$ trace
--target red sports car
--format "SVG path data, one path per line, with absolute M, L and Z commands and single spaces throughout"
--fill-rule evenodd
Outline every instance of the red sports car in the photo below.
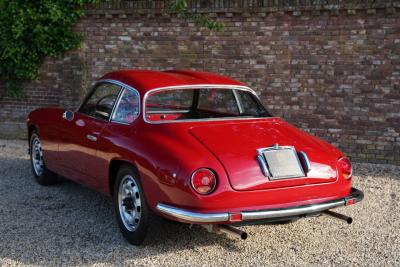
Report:
M 112 197 L 115 204 L 116 219 L 124 237 L 132 244 L 141 244 L 146 235 L 151 212 L 172 220 L 190 224 L 198 224 L 213 232 L 233 234 L 243 239 L 248 235 L 234 226 L 296 220 L 302 217 L 327 214 L 351 223 L 351 218 L 329 210 L 337 207 L 351 205 L 362 200 L 364 193 L 351 187 L 352 169 L 350 161 L 335 147 L 298 129 L 281 119 L 270 115 L 253 90 L 241 83 L 225 77 L 209 73 L 190 71 L 155 71 L 125 70 L 107 74 L 97 81 L 78 108 L 73 111 L 54 107 L 35 110 L 27 117 L 32 173 L 40 185 L 49 185 L 57 182 L 57 174 L 97 190 Z

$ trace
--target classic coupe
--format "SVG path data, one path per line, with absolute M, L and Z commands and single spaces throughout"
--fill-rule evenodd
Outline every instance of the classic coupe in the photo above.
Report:
M 122 70 L 107 74 L 97 81 L 76 110 L 67 110 L 55 107 L 37 109 L 29 114 L 27 121 L 32 172 L 37 182 L 42 185 L 56 184 L 58 175 L 62 176 L 111 196 L 114 204 L 116 219 L 123 236 L 132 244 L 139 245 L 145 238 L 152 213 L 182 223 L 201 225 L 213 233 L 225 233 L 245 239 L 248 235 L 236 227 L 249 224 L 262 224 L 274 222 L 289 222 L 303 217 L 328 215 L 351 223 L 352 218 L 329 209 L 355 204 L 363 199 L 363 192 L 351 187 L 352 166 L 349 160 L 335 147 L 298 129 L 282 119 L 271 116 L 253 90 L 241 83 L 226 77 L 205 72 L 185 71 Z

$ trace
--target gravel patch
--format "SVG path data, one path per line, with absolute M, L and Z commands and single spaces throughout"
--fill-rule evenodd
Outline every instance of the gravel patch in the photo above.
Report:
M 282 266 L 313 266 L 317 265 L 338 266 L 400 266 L 400 167 L 388 165 L 366 164 L 355 164 L 354 186 L 365 192 L 365 201 L 353 206 L 337 209 L 355 219 L 351 226 L 330 217 L 309 218 L 285 225 L 268 225 L 242 227 L 250 236 L 245 242 L 223 236 L 211 234 L 200 228 L 189 229 L 188 226 L 159 219 L 154 220 L 145 244 L 140 247 L 130 246 L 120 234 L 115 222 L 110 199 L 98 193 L 69 181 L 50 187 L 43 187 L 36 184 L 30 172 L 29 160 L 26 142 L 0 140 L 0 266 L 28 265 L 37 266 L 54 266 L 62 265 L 79 266 L 132 265 L 136 266 L 147 265 L 179 266 L 220 265 L 226 266 L 255 265 Z

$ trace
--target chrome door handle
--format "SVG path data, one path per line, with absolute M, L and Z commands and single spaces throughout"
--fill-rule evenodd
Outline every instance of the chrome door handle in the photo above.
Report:
M 91 141 L 95 141 L 93 142 L 97 141 L 97 137 L 96 137 L 92 135 L 89 134 L 85 137 Z

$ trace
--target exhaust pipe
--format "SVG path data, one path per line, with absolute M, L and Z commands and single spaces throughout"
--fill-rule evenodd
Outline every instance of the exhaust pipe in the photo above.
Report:
M 330 210 L 325 210 L 327 211 L 323 211 L 324 214 L 341 220 L 345 221 L 349 224 L 351 224 L 353 221 L 352 217 L 347 216 Z
M 237 228 L 227 225 L 220 225 L 220 231 L 229 235 L 235 236 L 236 237 L 242 240 L 243 240 L 247 239 L 248 235 L 247 233 Z
M 234 237 L 243 240 L 247 239 L 248 235 L 247 233 L 237 228 L 233 227 L 229 225 L 222 225 L 204 224 L 199 225 L 204 228 L 209 232 L 212 233 L 221 234 L 225 233 L 226 234 Z

